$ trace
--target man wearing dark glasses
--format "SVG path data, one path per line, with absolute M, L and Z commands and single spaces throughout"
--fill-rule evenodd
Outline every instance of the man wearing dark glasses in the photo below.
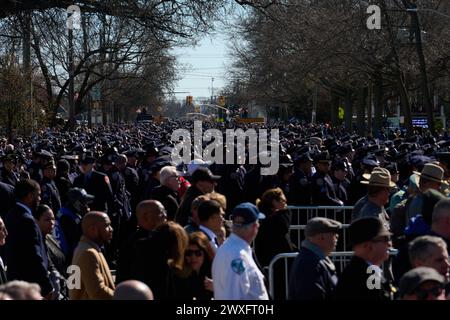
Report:
M 400 280 L 400 298 L 403 300 L 445 300 L 445 293 L 444 286 L 445 282 L 444 277 L 432 268 L 426 267 L 418 267 L 407 272 Z
M 381 269 L 384 262 L 388 260 L 389 256 L 389 250 L 392 245 L 390 238 L 391 234 L 380 219 L 376 217 L 364 217 L 356 220 L 352 222 L 349 228 L 349 238 L 354 254 L 350 262 L 343 272 L 339 279 L 336 291 L 336 298 L 339 300 L 364 300 L 379 301 L 390 300 L 393 294 L 393 290 L 390 284 L 385 278 Z

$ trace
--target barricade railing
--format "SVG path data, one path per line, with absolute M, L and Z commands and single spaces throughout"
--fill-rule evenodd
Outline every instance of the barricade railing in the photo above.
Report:
M 290 225 L 289 230 L 291 241 L 293 241 L 295 245 L 296 243 L 297 248 L 300 248 L 301 244 L 301 243 L 305 238 L 305 233 L 306 225 Z M 341 251 L 345 251 L 349 248 L 347 247 L 348 239 L 348 229 L 350 225 L 351 224 L 344 224 L 343 223 L 342 228 L 338 234 L 339 236 L 338 240 L 338 244 L 336 250 Z M 296 241 L 293 240 L 296 239 Z
M 284 260 L 284 279 L 285 299 L 288 299 L 289 291 L 288 293 L 289 273 L 289 267 L 288 260 L 297 258 L 298 252 L 295 253 L 282 253 L 275 256 L 270 263 L 268 268 L 269 280 L 269 291 L 272 298 L 275 299 L 275 279 L 274 268 L 275 264 L 280 260 Z M 344 251 L 340 252 L 333 252 L 330 254 L 330 258 L 334 263 L 338 272 L 339 273 L 343 271 L 345 267 L 350 261 L 354 254 L 354 251 Z M 398 254 L 398 250 L 394 249 L 390 249 L 390 257 L 396 256 Z
M 340 222 L 344 224 L 349 224 L 351 221 L 351 216 L 354 206 L 288 206 L 287 209 L 291 212 L 292 218 L 291 224 L 296 225 L 305 225 L 307 221 L 314 217 L 326 217 Z

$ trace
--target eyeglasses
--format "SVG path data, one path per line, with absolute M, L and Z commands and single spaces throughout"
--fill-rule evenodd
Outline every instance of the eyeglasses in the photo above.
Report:
M 186 257 L 190 257 L 194 255 L 198 257 L 202 256 L 203 254 L 204 253 L 200 250 L 186 250 L 185 255 Z
M 371 241 L 375 243 L 382 242 L 386 243 L 391 241 L 391 238 L 388 236 L 385 236 L 381 237 L 375 238 Z
M 429 294 L 434 295 L 432 296 L 437 297 L 442 294 L 444 288 L 442 287 L 444 286 L 435 286 L 429 289 L 417 289 L 415 292 L 416 295 L 419 300 L 426 300 Z
M 177 175 L 168 176 L 171 178 L 176 178 L 178 180 L 182 179 L 181 178 L 181 176 Z

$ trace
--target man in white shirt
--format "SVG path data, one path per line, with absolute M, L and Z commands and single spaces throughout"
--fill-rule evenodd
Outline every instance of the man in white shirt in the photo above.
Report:
M 254 240 L 258 232 L 259 226 L 258 219 L 262 219 L 266 217 L 259 211 L 255 205 L 247 202 L 239 205 L 233 210 L 231 218 L 233 222 L 232 233 L 230 236 L 218 250 L 214 259 L 212 269 L 212 273 L 214 285 L 214 298 L 217 300 L 268 300 L 268 294 L 264 284 L 264 277 L 253 259 L 250 243 Z

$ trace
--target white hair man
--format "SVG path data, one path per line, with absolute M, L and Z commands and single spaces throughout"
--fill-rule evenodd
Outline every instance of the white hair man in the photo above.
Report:
M 178 172 L 174 166 L 166 166 L 161 169 L 160 174 L 160 185 L 153 190 L 152 195 L 152 199 L 157 200 L 162 203 L 167 212 L 167 216 L 168 220 L 174 220 L 177 211 L 179 206 L 178 198 L 178 194 L 177 192 L 180 187 L 180 176 Z

